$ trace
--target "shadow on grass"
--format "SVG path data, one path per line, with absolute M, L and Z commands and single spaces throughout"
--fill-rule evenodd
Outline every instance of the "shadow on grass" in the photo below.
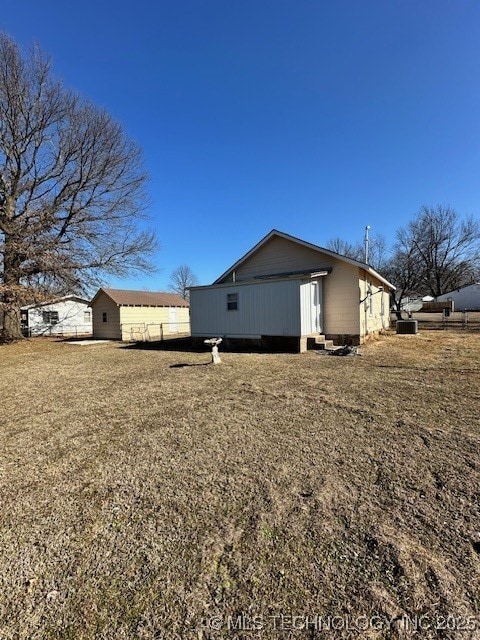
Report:
M 195 347 L 190 337 L 185 337 L 181 338 L 174 338 L 161 341 L 141 342 L 135 342 L 122 345 L 121 348 L 134 350 L 165 351 L 184 352 L 207 353 L 209 352 L 202 346 Z
M 212 362 L 207 362 L 203 363 L 181 363 L 170 365 L 170 368 L 176 368 L 195 367 L 199 367 L 208 366 L 212 364 Z
M 227 353 L 258 354 L 267 354 L 280 353 L 290 354 L 298 352 L 293 344 L 285 344 L 285 338 L 277 340 L 273 338 L 263 344 L 258 344 L 251 340 L 231 339 L 222 343 L 220 351 Z M 182 337 L 148 342 L 134 342 L 123 344 L 121 348 L 134 350 L 163 351 L 211 354 L 211 348 L 202 344 L 194 344 L 192 337 Z
M 137 350 L 141 350 L 171 352 L 194 353 L 203 354 L 207 357 L 210 357 L 210 351 L 205 349 L 202 345 L 194 346 L 190 337 L 184 337 L 180 338 L 174 338 L 161 341 L 145 342 L 137 342 L 125 344 L 121 346 L 122 349 Z M 203 367 L 212 364 L 210 360 L 206 362 L 196 363 L 178 363 L 170 365 L 170 368 L 176 369 L 190 367 Z

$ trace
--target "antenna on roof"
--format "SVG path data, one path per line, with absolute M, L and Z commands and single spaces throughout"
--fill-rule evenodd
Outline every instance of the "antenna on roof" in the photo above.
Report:
M 365 247 L 365 263 L 368 264 L 369 262 L 369 235 L 370 225 L 365 226 L 365 235 L 364 239 Z

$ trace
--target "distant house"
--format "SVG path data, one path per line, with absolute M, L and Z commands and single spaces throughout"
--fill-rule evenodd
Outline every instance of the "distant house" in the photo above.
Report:
M 297 350 L 304 351 L 308 344 L 308 338 L 331 339 L 338 344 L 349 342 L 356 344 L 362 343 L 368 335 L 374 334 L 389 326 L 390 292 L 396 288 L 368 265 L 273 229 L 272 231 L 209 286 L 194 287 L 190 288 L 191 333 L 194 338 L 202 339 L 215 336 L 221 336 L 233 340 L 253 340 L 266 346 L 287 343 Z
M 21 325 L 23 334 L 27 336 L 40 336 L 61 335 L 65 336 L 92 335 L 92 315 L 88 300 L 73 295 L 69 295 L 49 301 L 21 307 Z
M 97 338 L 141 341 L 146 340 L 162 339 L 167 336 L 189 333 L 189 305 L 181 296 L 171 293 L 124 290 L 107 288 L 100 288 L 90 303 L 93 315 L 93 336 Z
M 480 283 L 477 282 L 439 296 L 435 300 L 438 302 L 453 301 L 455 311 L 461 311 L 465 310 L 472 311 L 480 311 Z

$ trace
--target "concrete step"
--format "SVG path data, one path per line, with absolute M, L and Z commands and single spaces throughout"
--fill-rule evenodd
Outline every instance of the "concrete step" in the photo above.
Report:
M 322 340 L 324 341 L 320 341 L 317 343 L 315 348 L 318 350 L 329 350 L 334 348 L 334 344 L 333 340 Z
M 333 348 L 334 345 L 332 340 L 326 340 L 325 335 L 318 335 L 312 336 L 307 337 L 307 350 L 325 350 Z

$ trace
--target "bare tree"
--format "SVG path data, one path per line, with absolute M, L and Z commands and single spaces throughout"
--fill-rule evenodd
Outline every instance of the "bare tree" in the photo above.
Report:
M 120 126 L 107 113 L 65 88 L 52 76 L 49 59 L 36 48 L 24 57 L 15 42 L 5 34 L 0 34 L 0 306 L 4 312 L 3 339 L 20 338 L 19 308 L 23 300 L 40 290 L 86 291 L 97 285 L 105 274 L 125 275 L 133 270 L 152 270 L 147 258 L 157 245 L 153 234 L 139 229 L 139 221 L 145 217 L 145 176 L 139 147 L 125 136 Z
M 457 212 L 450 207 L 439 205 L 435 207 L 423 206 L 406 227 L 400 228 L 397 232 L 392 254 L 385 268 L 385 275 L 396 285 L 395 302 L 397 317 L 401 317 L 402 304 L 404 299 L 411 296 L 429 294 L 435 297 L 474 281 L 480 265 L 480 223 L 471 217 L 461 220 Z
M 358 241 L 351 243 L 339 237 L 336 237 L 329 240 L 327 244 L 327 248 L 341 255 L 345 256 L 363 263 L 365 262 L 365 249 L 364 244 Z M 380 273 L 385 269 L 388 261 L 388 247 L 384 236 L 378 234 L 370 238 L 369 249 L 369 264 Z
M 378 273 L 383 274 L 387 270 L 390 257 L 390 249 L 385 237 L 380 234 L 374 234 L 370 240 L 369 251 L 369 263 Z
M 198 278 L 189 266 L 185 264 L 182 264 L 173 271 L 170 276 L 170 282 L 169 289 L 179 295 L 186 300 L 189 300 L 189 294 L 188 287 L 194 286 L 198 284 Z
M 332 251 L 346 257 L 360 261 L 364 261 L 364 250 L 361 244 L 357 242 L 351 243 L 339 237 L 335 237 L 330 239 L 327 243 L 326 247 Z
M 398 319 L 402 319 L 402 309 L 403 301 L 407 298 L 419 294 L 421 290 L 422 274 L 419 269 L 417 256 L 415 250 L 410 246 L 403 244 L 400 238 L 398 238 L 392 255 L 386 265 L 383 273 L 387 279 L 396 286 L 396 290 L 393 295 L 393 300 L 395 307 L 396 315 Z
M 472 282 L 480 264 L 480 222 L 471 216 L 461 219 L 458 213 L 449 206 L 439 205 L 435 207 L 422 206 L 416 217 L 405 227 L 399 230 L 397 236 L 399 244 L 413 252 L 417 261 L 417 268 L 421 275 L 421 284 L 424 291 L 436 297 Z
M 384 236 L 378 235 L 370 238 L 369 264 L 396 285 L 395 302 L 397 317 L 401 317 L 402 304 L 405 298 L 428 293 L 435 297 L 461 287 L 474 281 L 480 275 L 480 222 L 471 216 L 461 219 L 458 213 L 449 206 L 439 205 L 435 207 L 423 206 L 417 214 L 407 225 L 397 231 L 395 243 L 390 253 Z M 364 246 L 359 242 L 351 243 L 339 238 L 332 238 L 327 245 L 331 250 L 361 262 L 365 260 Z

